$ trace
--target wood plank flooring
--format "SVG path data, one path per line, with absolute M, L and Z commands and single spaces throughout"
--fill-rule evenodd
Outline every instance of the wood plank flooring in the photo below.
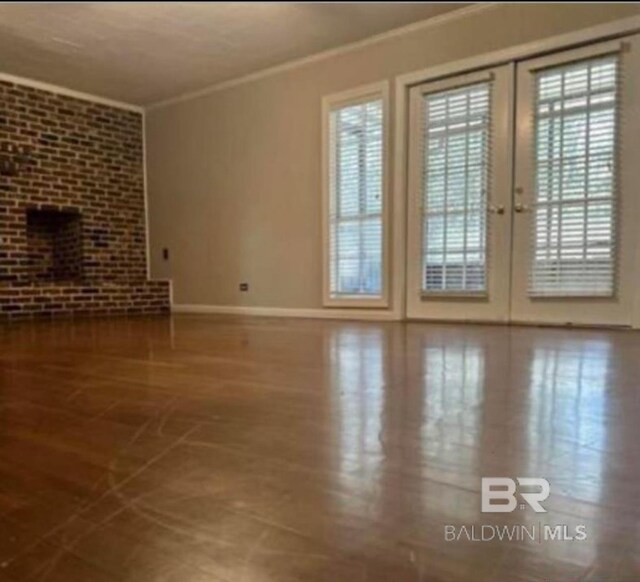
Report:
M 638 582 L 640 578 L 640 333 L 404 323 L 374 323 L 183 316 L 151 318 L 27 323 L 0 327 L 0 582 L 31 580 L 54 582 L 544 582 Z M 527 508 L 499 514 L 481 512 L 481 477 L 546 477 L 552 489 L 542 514 Z M 564 525 L 568 536 L 584 525 L 588 537 L 583 541 L 446 539 L 445 531 L 493 532 L 504 526 L 539 528 Z

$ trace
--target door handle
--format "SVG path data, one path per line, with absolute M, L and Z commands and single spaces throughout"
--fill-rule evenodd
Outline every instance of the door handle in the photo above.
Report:
M 487 209 L 488 212 L 494 214 L 503 215 L 505 212 L 505 207 L 502 205 L 489 205 Z
M 514 205 L 514 209 L 516 213 L 522 213 L 527 212 L 531 209 L 528 206 L 520 203 L 518 203 Z

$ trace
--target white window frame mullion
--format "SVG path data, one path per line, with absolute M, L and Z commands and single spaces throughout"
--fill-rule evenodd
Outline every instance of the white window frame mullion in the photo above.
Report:
M 465 142 L 465 170 L 464 174 L 465 178 L 464 195 L 464 205 L 463 238 L 462 281 L 463 288 L 466 288 L 467 282 L 467 259 L 469 252 L 467 243 L 468 241 L 468 227 L 469 205 L 469 178 L 468 174 L 469 170 L 469 142 L 468 138 Z M 468 98 L 466 102 L 465 129 L 467 133 L 470 125 L 469 115 L 471 102 Z M 489 95 L 489 108 L 491 108 L 491 99 Z
M 359 230 L 358 252 L 359 258 L 359 279 L 361 283 L 364 278 L 363 268 L 364 264 L 364 234 L 362 228 L 367 209 L 366 199 L 367 185 L 367 175 L 366 168 L 367 160 L 365 140 L 360 140 L 358 144 L 358 158 L 360 162 L 358 167 L 359 177 L 358 185 L 359 185 L 358 199 L 359 209 L 359 215 L 358 222 L 360 227 Z M 362 126 L 366 132 L 368 114 L 366 108 L 361 112 L 362 122 Z
M 558 122 L 560 123 L 559 134 L 559 150 L 560 154 L 558 179 L 559 185 L 559 197 L 557 206 L 558 216 L 558 229 L 556 237 L 556 245 L 557 253 L 556 262 L 558 266 L 555 273 L 556 283 L 565 275 L 562 272 L 563 266 L 562 253 L 563 247 L 561 246 L 563 229 L 564 203 L 563 187 L 564 181 L 564 133 L 566 125 L 566 120 L 564 116 L 558 116 Z M 561 83 L 561 94 L 565 94 L 566 80 L 563 75 Z
M 333 272 L 330 276 L 327 285 L 330 286 L 331 278 L 337 278 L 340 270 L 340 263 L 339 258 L 341 255 L 339 245 L 339 239 L 337 236 L 334 243 L 335 245 L 335 260 L 332 265 L 330 259 L 328 259 L 329 263 L 328 267 L 329 269 L 333 268 Z M 332 161 L 335 168 L 337 182 L 341 182 L 341 166 L 337 150 L 331 149 L 331 151 L 327 154 L 333 157 Z M 329 225 L 329 233 L 325 244 L 328 246 L 328 252 L 331 253 L 331 240 L 330 223 Z M 340 222 L 342 217 L 340 207 L 337 208 L 337 221 Z M 341 132 L 341 121 L 339 117 L 336 122 L 338 126 L 336 131 Z M 326 123 L 331 124 L 331 122 L 329 118 Z M 327 214 L 329 214 L 329 209 L 327 209 Z M 330 217 L 328 219 L 330 222 Z
M 389 185 L 389 84 L 387 80 L 323 97 L 322 102 L 321 126 L 322 130 L 322 199 L 323 233 L 322 239 L 323 255 L 323 307 L 365 308 L 387 308 L 390 302 L 389 259 L 389 218 L 390 214 Z M 339 165 L 333 156 L 337 155 L 332 143 L 331 130 L 331 114 L 335 109 L 367 102 L 378 97 L 382 103 L 382 182 L 381 191 L 382 201 L 380 217 L 382 231 L 381 268 L 381 278 L 382 292 L 379 297 L 368 297 L 355 294 L 332 297 L 331 292 L 332 265 L 331 260 L 331 175 L 332 164 L 337 172 Z M 366 187 L 366 171 L 365 176 L 361 176 L 359 198 L 360 208 L 367 205 L 362 189 Z M 358 220 L 374 220 L 379 215 L 366 212 L 359 214 Z M 362 253 L 363 241 L 359 240 L 359 252 Z M 358 154 L 366 156 L 366 151 Z
M 582 259 L 583 265 L 583 269 L 585 269 L 588 261 L 588 252 L 589 248 L 587 240 L 588 226 L 588 222 L 589 198 L 586 194 L 588 190 L 590 174 L 590 153 L 591 139 L 585 139 L 585 172 L 583 186 L 585 192 L 583 208 L 584 215 L 583 220 L 583 255 Z M 587 75 L 587 96 L 586 125 L 587 131 L 590 126 L 592 110 L 591 105 L 593 97 L 590 91 L 592 84 L 592 74 Z M 617 231 L 616 216 L 613 216 L 614 223 L 613 227 L 615 236 Z M 616 82 L 618 84 L 617 91 L 620 92 L 620 85 L 619 76 L 620 72 L 618 64 L 618 78 Z M 615 264 L 617 257 L 614 257 L 614 287 L 615 285 Z M 616 126 L 618 125 L 619 109 L 619 105 L 616 117 Z M 619 128 L 615 126 L 615 130 L 618 135 L 617 139 L 619 140 Z M 620 102 L 620 97 L 618 94 L 618 105 Z M 617 188 L 618 184 L 614 184 L 614 188 Z M 617 241 L 613 241 L 615 246 Z
M 450 154 L 449 147 L 449 142 L 447 141 L 445 146 L 444 161 L 445 159 L 444 174 L 444 188 L 443 209 L 442 213 L 443 219 L 443 239 L 442 262 L 443 271 L 442 276 L 443 287 L 445 290 L 447 286 L 448 264 L 447 256 L 448 242 L 448 221 L 450 213 L 447 212 L 449 195 L 449 164 L 447 163 Z M 449 118 L 450 103 L 447 101 L 446 110 L 446 117 Z M 424 253 L 425 244 L 423 241 L 423 251 Z M 423 272 L 425 271 L 426 264 L 423 268 Z M 423 228 L 423 237 L 424 235 L 424 226 Z

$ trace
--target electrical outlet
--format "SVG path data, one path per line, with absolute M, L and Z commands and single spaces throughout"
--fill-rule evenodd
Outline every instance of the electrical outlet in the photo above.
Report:
M 249 290 L 249 284 L 245 282 L 239 284 L 239 290 L 242 292 L 248 292 Z

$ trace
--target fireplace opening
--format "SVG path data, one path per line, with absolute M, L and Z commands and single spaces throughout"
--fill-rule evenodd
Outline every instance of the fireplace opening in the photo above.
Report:
M 81 214 L 73 210 L 28 209 L 26 218 L 27 230 L 27 241 L 29 264 L 29 278 L 34 282 L 70 282 L 82 279 L 83 273 L 82 230 Z

